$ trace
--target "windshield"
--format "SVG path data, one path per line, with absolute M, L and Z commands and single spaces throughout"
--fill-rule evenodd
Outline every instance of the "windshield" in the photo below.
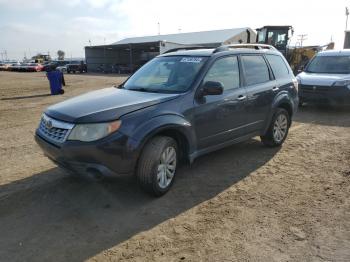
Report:
M 124 85 L 123 88 L 130 90 L 136 90 L 146 92 L 175 93 L 183 92 L 189 89 L 197 74 L 207 59 L 206 57 L 174 56 L 168 57 L 159 57 L 152 60 L 139 69 L 135 74 L 130 77 Z
M 311 73 L 318 73 L 349 74 L 350 72 L 350 56 L 316 56 L 309 64 L 306 69 L 305 71 Z

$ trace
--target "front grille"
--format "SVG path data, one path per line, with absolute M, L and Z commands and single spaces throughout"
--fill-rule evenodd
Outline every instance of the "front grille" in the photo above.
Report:
M 309 91 L 316 92 L 314 91 L 325 92 L 332 91 L 335 89 L 332 87 L 328 86 L 324 86 L 308 85 L 300 85 L 300 89 L 304 91 Z
M 70 132 L 70 131 L 74 126 L 73 124 L 56 120 L 51 118 L 44 114 L 41 119 L 38 130 L 40 135 L 44 138 L 54 142 L 63 143 L 66 139 Z

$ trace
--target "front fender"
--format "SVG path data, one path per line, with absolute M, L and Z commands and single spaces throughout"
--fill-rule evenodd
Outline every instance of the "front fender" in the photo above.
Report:
M 175 130 L 183 135 L 187 139 L 189 148 L 189 152 L 194 151 L 196 143 L 196 137 L 193 130 L 191 123 L 179 115 L 173 114 L 167 114 L 154 117 L 144 122 L 131 132 L 128 143 L 130 147 L 135 149 L 140 152 L 148 139 L 161 132 L 167 130 Z

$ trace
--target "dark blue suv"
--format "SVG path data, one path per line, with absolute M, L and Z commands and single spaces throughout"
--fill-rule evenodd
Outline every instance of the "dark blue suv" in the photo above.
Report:
M 282 55 L 272 47 L 263 45 L 230 45 L 214 49 L 178 50 L 158 56 L 143 66 L 124 83 L 118 87 L 112 87 L 88 93 L 51 106 L 43 114 L 35 137 L 37 142 L 48 157 L 60 166 L 76 174 L 97 177 L 127 174 L 135 174 L 142 187 L 151 194 L 159 196 L 167 192 L 173 183 L 179 161 L 186 160 L 191 163 L 199 156 L 259 135 L 266 146 L 280 146 L 286 139 L 293 115 L 298 106 L 298 84 L 288 64 Z

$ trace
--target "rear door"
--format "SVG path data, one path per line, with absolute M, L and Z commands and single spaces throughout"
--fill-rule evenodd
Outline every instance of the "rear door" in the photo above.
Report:
M 275 95 L 282 91 L 286 91 L 290 92 L 290 91 L 294 90 L 293 76 L 294 76 L 292 71 L 286 63 L 288 63 L 281 56 L 273 54 L 267 54 L 266 58 L 272 69 L 274 77 L 275 77 L 276 81 L 276 86 L 274 94 Z
M 262 130 L 263 127 L 266 120 L 273 101 L 274 95 L 276 91 L 276 81 L 274 80 L 267 63 L 263 55 L 257 54 L 247 54 L 240 57 L 243 69 L 244 81 L 244 85 L 246 89 L 247 93 L 246 111 L 246 115 L 248 123 L 246 131 L 250 133 Z

